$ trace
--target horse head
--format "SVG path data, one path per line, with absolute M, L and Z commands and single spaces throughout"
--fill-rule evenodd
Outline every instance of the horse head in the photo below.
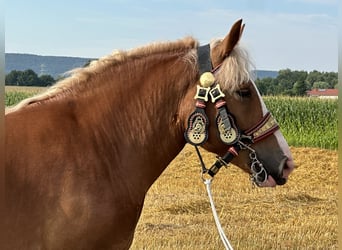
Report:
M 251 64 L 247 52 L 238 44 L 244 28 L 241 19 L 232 26 L 230 31 L 223 40 L 216 41 L 207 46 L 203 46 L 198 49 L 198 60 L 200 77 L 195 98 L 196 108 L 188 120 L 185 135 L 187 141 L 196 146 L 201 146 L 209 151 L 220 155 L 217 165 L 227 164 L 228 160 L 245 171 L 251 174 L 256 184 L 263 187 L 285 184 L 294 167 L 294 165 L 288 144 L 280 131 L 277 123 L 267 109 L 256 86 L 251 77 Z

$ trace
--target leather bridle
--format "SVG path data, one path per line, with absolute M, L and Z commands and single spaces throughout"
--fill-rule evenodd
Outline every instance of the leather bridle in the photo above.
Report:
M 230 113 L 226 102 L 224 98 L 225 96 L 215 79 L 214 74 L 219 69 L 221 65 L 219 65 L 213 69 L 210 56 L 210 45 L 199 46 L 197 53 L 198 57 L 200 80 L 201 86 L 197 86 L 195 109 L 188 119 L 188 126 L 185 132 L 185 138 L 187 142 L 195 147 L 201 162 L 202 168 L 202 174 L 208 174 L 213 178 L 222 166 L 227 166 L 232 161 L 234 157 L 238 156 L 240 150 L 250 150 L 249 156 L 251 161 L 251 179 L 254 184 L 260 186 L 268 179 L 268 174 L 266 170 L 258 159 L 256 152 L 251 146 L 253 144 L 273 134 L 279 127 L 276 121 L 268 111 L 256 125 L 249 129 L 244 131 L 240 130 L 236 124 L 234 115 Z M 217 110 L 216 124 L 220 140 L 228 146 L 227 153 L 223 156 L 217 156 L 217 161 L 207 170 L 201 156 L 198 146 L 202 145 L 207 141 L 208 137 L 209 120 L 205 111 L 209 98 L 214 104 Z

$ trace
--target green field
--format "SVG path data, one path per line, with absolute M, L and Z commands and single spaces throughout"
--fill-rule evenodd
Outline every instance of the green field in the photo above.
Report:
M 337 149 L 338 145 L 337 130 L 338 121 L 337 116 L 337 110 L 338 102 L 337 100 L 299 97 L 265 97 L 264 100 L 266 105 L 277 120 L 286 139 L 291 146 L 315 147 L 329 149 Z
M 333 100 L 301 97 L 278 97 L 264 97 L 266 105 L 277 120 L 286 139 L 291 146 L 315 147 L 329 149 L 337 149 L 338 144 L 337 131 L 337 100 Z M 21 100 L 39 92 L 42 91 L 42 88 L 6 88 L 6 94 L 5 105 L 8 106 L 14 105 Z
M 47 88 L 43 87 L 22 87 L 10 86 L 6 86 L 5 89 L 5 107 L 12 106 L 18 103 L 22 100 L 29 97 L 33 96 L 33 95 L 43 91 Z

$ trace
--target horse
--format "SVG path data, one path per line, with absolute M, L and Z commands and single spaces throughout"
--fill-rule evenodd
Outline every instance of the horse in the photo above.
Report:
M 92 62 L 87 66 L 76 69 L 67 77 L 61 80 L 44 92 L 24 100 L 5 111 L 5 214 L 3 224 L 5 228 L 3 249 L 128 249 L 131 245 L 147 191 L 168 165 L 188 143 L 221 156 L 219 163 L 232 163 L 255 177 L 255 181 L 259 187 L 272 187 L 285 184 L 294 167 L 290 149 L 275 120 L 269 113 L 253 80 L 253 65 L 246 49 L 239 43 L 244 27 L 241 19 L 234 23 L 227 35 L 222 39 L 217 39 L 204 46 L 200 46 L 198 41 L 191 36 L 171 42 L 157 42 L 125 51 L 118 51 Z

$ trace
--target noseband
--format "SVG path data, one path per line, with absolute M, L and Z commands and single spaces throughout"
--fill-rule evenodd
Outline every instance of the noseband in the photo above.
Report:
M 263 116 L 261 120 L 256 125 L 249 129 L 244 131 L 240 130 L 236 123 L 234 115 L 230 113 L 224 98 L 225 96 L 216 82 L 214 74 L 220 67 L 220 65 L 213 69 L 210 57 L 210 45 L 205 45 L 198 48 L 198 58 L 200 78 L 200 82 L 201 86 L 197 85 L 197 91 L 195 97 L 196 102 L 194 112 L 188 117 L 188 126 L 185 132 L 185 138 L 188 143 L 194 145 L 199 156 L 202 167 L 202 174 L 208 174 L 213 178 L 222 166 L 227 166 L 232 161 L 234 157 L 238 156 L 240 150 L 250 150 L 249 157 L 251 161 L 251 179 L 254 184 L 261 186 L 268 178 L 268 174 L 262 163 L 258 160 L 256 152 L 251 146 L 253 144 L 273 134 L 279 127 L 276 121 L 269 112 Z M 199 151 L 198 146 L 202 145 L 208 140 L 208 134 L 209 120 L 206 114 L 205 109 L 209 99 L 215 106 L 217 110 L 216 124 L 220 140 L 228 146 L 227 153 L 223 156 L 217 156 L 217 161 L 208 169 L 206 168 Z

